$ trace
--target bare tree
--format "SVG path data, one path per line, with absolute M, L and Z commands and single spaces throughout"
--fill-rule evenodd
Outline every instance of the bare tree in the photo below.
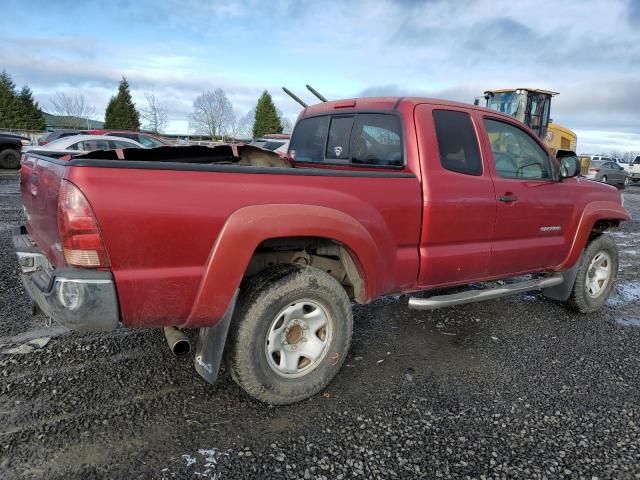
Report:
M 293 129 L 293 124 L 289 118 L 282 116 L 280 119 L 282 127 L 283 127 L 283 133 L 287 134 L 291 134 Z
M 71 128 L 76 128 L 89 127 L 89 119 L 95 115 L 95 108 L 87 104 L 83 95 L 73 96 L 68 95 L 59 91 L 51 101 L 53 110 L 56 115 L 69 117 L 67 122 Z
M 157 134 L 162 132 L 167 125 L 168 121 L 168 110 L 165 104 L 161 102 L 154 90 L 150 92 L 145 93 L 146 105 L 147 106 L 140 109 L 142 119 L 144 120 L 144 128 Z
M 218 136 L 233 135 L 235 120 L 235 115 L 232 104 L 222 89 L 218 88 L 213 91 L 207 91 L 203 93 L 194 100 L 193 107 L 193 111 L 190 118 L 190 124 L 194 131 L 214 137 Z
M 278 108 L 277 107 L 276 111 L 283 129 L 282 132 L 284 133 L 291 134 L 293 129 L 293 124 L 289 118 L 285 117 L 283 112 Z
M 253 134 L 253 127 L 255 120 L 255 113 L 256 109 L 254 105 L 245 115 L 239 117 L 235 123 L 234 137 L 245 140 L 251 139 Z

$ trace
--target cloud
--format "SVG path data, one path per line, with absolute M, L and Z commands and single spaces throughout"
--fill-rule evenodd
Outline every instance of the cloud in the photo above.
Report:
M 640 0 L 629 0 L 628 13 L 628 20 L 631 26 L 635 28 L 640 28 Z
M 0 45 L 0 65 L 11 73 L 18 84 L 28 83 L 43 105 L 56 91 L 81 92 L 102 112 L 123 74 L 129 79 L 135 101 L 142 102 L 144 92 L 153 89 L 168 102 L 173 123 L 183 125 L 195 97 L 206 89 L 223 88 L 239 112 L 246 112 L 266 87 L 279 108 L 293 118 L 301 108 L 279 90 L 281 85 L 289 86 L 306 101 L 316 101 L 303 87 L 308 82 L 329 98 L 388 95 L 416 95 L 470 102 L 486 89 L 531 86 L 560 92 L 551 105 L 553 118 L 578 132 L 589 132 L 591 142 L 601 131 L 632 135 L 640 124 L 639 99 L 640 69 L 640 0 L 583 1 L 579 0 L 514 2 L 510 0 L 351 0 L 316 2 L 273 0 L 267 8 L 258 0 L 215 2 L 200 0 L 169 0 L 162 2 L 116 0 L 107 3 L 63 1 L 54 5 L 43 0 L 32 4 L 38 15 L 22 15 L 17 23 L 0 17 L 3 39 Z M 21 11 L 18 0 L 8 0 L 10 10 Z M 602 142 L 613 142 L 616 137 L 602 133 Z

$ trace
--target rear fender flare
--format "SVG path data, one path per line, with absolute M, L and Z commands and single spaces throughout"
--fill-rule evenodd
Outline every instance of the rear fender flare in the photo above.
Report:
M 338 242 L 348 250 L 363 282 L 358 298 L 365 302 L 375 297 L 379 281 L 378 274 L 385 270 L 384 257 L 381 253 L 384 247 L 377 244 L 364 226 L 354 218 L 338 210 L 320 206 L 292 204 L 269 204 L 240 208 L 230 215 L 220 232 L 209 255 L 202 278 L 190 315 L 182 327 L 187 328 L 213 326 L 222 318 L 235 292 L 239 287 L 252 255 L 260 243 L 266 240 L 276 238 L 309 236 L 326 238 Z

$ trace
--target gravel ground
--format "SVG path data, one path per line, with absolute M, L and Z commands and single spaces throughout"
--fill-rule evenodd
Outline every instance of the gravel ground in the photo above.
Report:
M 640 478 L 640 222 L 632 221 L 614 233 L 621 249 L 621 273 L 616 293 L 601 312 L 586 317 L 574 314 L 534 293 L 430 313 L 407 310 L 405 298 L 385 298 L 365 307 L 356 307 L 353 348 L 342 372 L 322 395 L 289 407 L 268 407 L 250 399 L 223 374 L 215 387 L 208 386 L 194 371 L 192 358 L 176 359 L 170 354 L 160 331 L 126 330 L 105 334 L 77 334 L 46 326 L 43 316 L 30 316 L 28 303 L 18 280 L 18 269 L 9 244 L 9 228 L 21 224 L 21 211 L 15 171 L 0 173 L 0 350 L 21 347 L 27 354 L 0 354 L 0 479 L 44 478 L 123 478 L 127 479 L 342 478 L 563 478 L 610 479 Z M 624 193 L 627 207 L 640 218 L 640 186 L 632 186 Z M 27 343 L 41 337 L 51 337 L 45 346 Z

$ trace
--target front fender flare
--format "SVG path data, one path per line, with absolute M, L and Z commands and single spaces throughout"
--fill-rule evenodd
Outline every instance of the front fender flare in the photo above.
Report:
M 569 269 L 575 265 L 579 259 L 582 252 L 587 244 L 590 235 L 596 222 L 600 220 L 608 220 L 627 221 L 631 219 L 630 215 L 619 203 L 610 201 L 600 201 L 590 203 L 586 206 L 581 215 L 578 227 L 572 241 L 568 255 L 564 260 L 556 269 L 558 271 L 564 271 Z

